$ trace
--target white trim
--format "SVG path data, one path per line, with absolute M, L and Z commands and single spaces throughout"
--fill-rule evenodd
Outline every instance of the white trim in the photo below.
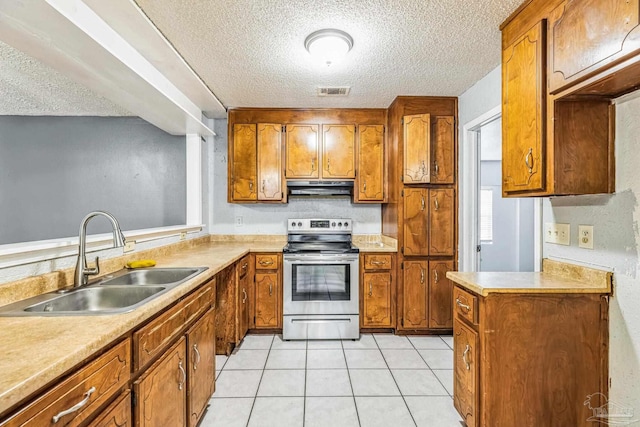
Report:
M 10 244 L 0 246 L 0 268 L 3 268 L 60 258 L 77 254 L 78 237 L 67 237 L 65 238 Z M 125 238 L 138 243 L 187 233 L 199 232 L 203 225 L 181 225 L 135 230 L 124 232 Z M 87 236 L 87 247 L 89 252 L 111 248 L 113 237 L 112 233 Z
M 186 174 L 186 221 L 188 225 L 198 224 L 202 224 L 202 155 L 201 138 L 199 134 L 186 134 Z
M 501 106 L 497 106 L 486 113 L 467 123 L 463 127 L 461 147 L 460 169 L 460 198 L 459 202 L 460 222 L 460 248 L 459 271 L 477 271 L 478 261 L 478 254 L 476 250 L 478 244 L 478 226 L 477 222 L 478 202 L 477 186 L 478 188 L 478 168 L 477 161 L 479 157 L 477 139 L 477 128 L 484 123 L 498 117 L 501 113 Z
M 478 271 L 479 263 L 479 255 L 476 250 L 478 243 L 478 182 L 479 178 L 478 161 L 479 154 L 478 147 L 477 131 L 480 126 L 499 117 L 501 113 L 501 106 L 497 106 L 482 115 L 464 125 L 462 134 L 460 166 L 460 192 L 459 211 L 463 213 L 460 216 L 460 252 L 459 267 L 460 271 L 473 272 Z M 535 199 L 534 204 L 534 271 L 541 272 L 542 258 L 542 199 Z

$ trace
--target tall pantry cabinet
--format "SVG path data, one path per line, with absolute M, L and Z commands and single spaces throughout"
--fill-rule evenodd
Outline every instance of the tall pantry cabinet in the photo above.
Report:
M 446 277 L 446 272 L 456 270 L 458 253 L 457 248 L 458 187 L 457 160 L 457 98 L 445 97 L 397 97 L 389 108 L 387 118 L 389 145 L 389 203 L 382 206 L 382 234 L 398 240 L 397 285 L 397 332 L 440 333 L 451 330 L 453 326 L 452 284 Z

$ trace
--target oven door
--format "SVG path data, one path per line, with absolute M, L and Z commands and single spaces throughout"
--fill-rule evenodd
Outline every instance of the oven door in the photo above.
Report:
M 284 254 L 283 291 L 283 315 L 318 314 L 346 314 L 357 315 L 359 311 L 358 254 Z

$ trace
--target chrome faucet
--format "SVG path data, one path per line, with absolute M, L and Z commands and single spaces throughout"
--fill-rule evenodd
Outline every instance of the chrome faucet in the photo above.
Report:
M 126 242 L 125 238 L 115 217 L 109 213 L 104 211 L 93 211 L 83 218 L 79 230 L 79 252 L 75 272 L 74 287 L 78 287 L 87 284 L 89 275 L 98 275 L 100 271 L 99 264 L 99 257 L 94 258 L 96 266 L 93 268 L 88 268 L 86 258 L 86 231 L 88 222 L 93 218 L 97 216 L 103 216 L 110 220 L 113 228 L 113 237 L 114 247 L 119 247 L 124 246 Z

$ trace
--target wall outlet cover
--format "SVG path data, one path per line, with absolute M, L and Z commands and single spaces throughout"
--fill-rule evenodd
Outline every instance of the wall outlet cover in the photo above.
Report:
M 591 225 L 578 225 L 578 246 L 581 248 L 590 249 L 594 249 L 593 235 L 594 231 L 594 227 Z

